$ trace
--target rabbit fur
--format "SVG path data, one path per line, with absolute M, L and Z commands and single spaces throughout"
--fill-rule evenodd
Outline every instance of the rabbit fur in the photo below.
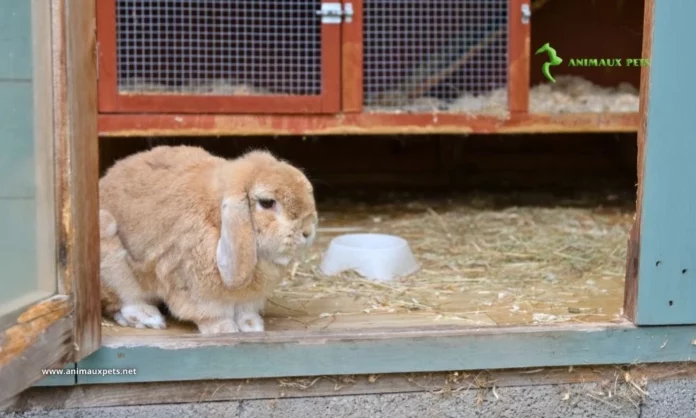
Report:
M 266 298 L 286 273 L 288 264 L 305 253 L 314 241 L 318 219 L 311 183 L 299 169 L 265 151 L 252 151 L 236 159 L 228 160 L 210 154 L 201 148 L 188 146 L 160 146 L 125 158 L 115 163 L 100 180 L 101 295 L 103 312 L 121 325 L 139 328 L 166 328 L 166 322 L 156 305 L 162 300 L 174 317 L 195 323 L 202 334 L 264 331 L 264 322 L 261 315 Z

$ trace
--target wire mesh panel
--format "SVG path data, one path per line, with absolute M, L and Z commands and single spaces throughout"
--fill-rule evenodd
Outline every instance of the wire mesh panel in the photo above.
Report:
M 316 13 L 322 7 L 320 0 L 116 0 L 116 59 L 118 92 L 122 94 L 171 94 L 229 96 L 257 96 L 272 95 L 315 96 L 321 94 L 322 76 L 322 49 L 321 22 Z
M 446 112 L 473 113 L 507 113 L 508 51 L 508 0 L 364 0 L 364 99 L 366 111 L 407 113 Z

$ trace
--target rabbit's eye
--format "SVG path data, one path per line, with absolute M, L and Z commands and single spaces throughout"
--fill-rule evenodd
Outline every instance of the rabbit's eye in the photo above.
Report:
M 265 209 L 272 209 L 275 205 L 276 201 L 272 199 L 260 199 L 259 202 L 260 206 Z

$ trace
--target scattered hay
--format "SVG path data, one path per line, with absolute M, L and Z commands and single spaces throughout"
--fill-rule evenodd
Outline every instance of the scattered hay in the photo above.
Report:
M 536 114 L 591 113 L 609 112 L 614 113 L 639 112 L 639 91 L 629 83 L 622 83 L 614 88 L 601 87 L 581 77 L 560 75 L 556 77 L 556 83 L 545 83 L 530 88 L 530 113 Z M 424 97 L 409 101 L 405 99 L 404 95 L 397 92 L 382 93 L 367 100 L 367 111 L 379 113 L 413 114 L 422 113 L 464 113 L 490 115 L 503 117 L 508 114 L 508 101 L 507 86 L 478 96 L 464 95 L 453 101 L 446 101 L 428 97 Z
M 508 109 L 507 88 L 495 90 L 488 94 L 476 95 L 464 95 L 452 101 L 442 100 L 431 97 L 422 97 L 410 100 L 402 92 L 382 92 L 372 97 L 368 96 L 366 100 L 366 112 L 379 113 L 406 114 L 441 113 L 460 113 L 483 114 L 505 118 L 509 113 Z
M 327 375 L 312 377 L 297 377 L 274 379 L 249 379 L 227 382 L 212 386 L 212 395 L 207 395 L 208 387 L 200 400 L 247 399 L 256 399 L 268 382 L 277 387 L 277 399 L 318 396 L 326 396 L 332 392 L 337 394 L 352 395 L 363 393 L 413 393 L 424 392 L 445 397 L 452 396 L 465 392 L 475 393 L 474 402 L 480 406 L 485 403 L 505 401 L 510 400 L 503 388 L 509 388 L 542 385 L 557 385 L 561 400 L 574 403 L 583 398 L 588 398 L 617 410 L 628 408 L 637 408 L 651 395 L 647 390 L 649 380 L 653 382 L 676 378 L 680 375 L 693 373 L 694 367 L 685 363 L 668 364 L 637 364 L 621 366 L 603 366 L 559 367 L 526 369 L 451 371 L 446 372 L 377 374 L 369 375 Z M 235 396 L 214 397 L 218 393 L 235 392 Z M 226 390 L 220 390 L 223 385 L 229 386 Z M 381 387 L 375 386 L 379 380 Z
M 568 205 L 555 207 L 515 206 L 494 197 L 474 196 L 447 199 L 393 199 L 392 203 L 369 205 L 348 200 L 331 201 L 320 207 L 321 224 L 317 242 L 306 260 L 297 266 L 276 291 L 271 303 L 280 315 L 304 319 L 308 324 L 321 318 L 360 314 L 428 313 L 435 322 L 442 319 L 455 320 L 464 325 L 538 324 L 621 320 L 627 235 L 633 218 L 633 200 L 611 208 L 603 207 L 608 201 L 577 200 Z M 396 234 L 408 240 L 422 268 L 416 274 L 388 282 L 373 282 L 348 271 L 334 278 L 323 275 L 318 267 L 331 238 L 343 232 L 346 227 L 352 231 L 375 232 Z
M 229 96 L 256 96 L 273 95 L 274 93 L 265 89 L 245 83 L 237 83 L 231 80 L 218 79 L 210 80 L 203 80 L 189 84 L 172 86 L 150 82 L 146 80 L 134 79 L 130 79 L 127 84 L 118 86 L 121 94 L 146 95 L 169 95 L 173 94 L 184 95 L 206 95 Z
M 623 113 L 639 111 L 639 91 L 629 83 L 622 83 L 614 88 L 601 87 L 585 79 L 576 76 L 558 75 L 555 83 L 547 83 L 534 86 L 530 91 L 530 113 L 595 113 L 608 112 Z
M 277 380 L 281 388 L 290 388 L 300 390 L 307 390 L 314 386 L 318 382 L 323 378 L 320 376 L 313 379 L 300 378 L 282 379 Z
M 339 375 L 337 376 L 320 376 L 313 378 L 294 378 L 278 379 L 278 385 L 280 389 L 279 396 L 281 398 L 286 397 L 288 391 L 292 390 L 301 392 L 310 390 L 316 386 L 320 381 L 327 381 L 333 384 L 333 391 L 337 392 L 344 388 L 354 386 L 357 382 L 355 377 L 351 375 Z
M 577 396 L 586 396 L 594 400 L 610 407 L 616 410 L 620 410 L 629 405 L 635 409 L 639 409 L 641 405 L 649 395 L 646 390 L 648 382 L 647 376 L 632 368 L 618 368 L 614 374 L 613 379 L 606 379 L 595 385 L 593 389 L 589 389 L 584 393 L 578 393 Z M 570 390 L 564 396 L 564 400 L 569 400 L 571 396 Z
M 561 396 L 564 401 L 569 401 L 575 397 L 587 397 L 618 410 L 628 407 L 639 408 L 649 395 L 647 391 L 648 377 L 636 367 L 619 367 L 605 379 L 596 384 L 579 386 L 580 391 L 572 387 L 583 382 L 570 383 Z M 448 396 L 464 391 L 474 390 L 477 392 L 476 403 L 480 407 L 486 400 L 493 400 L 498 401 L 502 399 L 497 390 L 496 371 L 481 370 L 476 372 L 466 372 L 456 371 L 447 373 L 443 376 L 433 377 L 424 381 L 423 377 L 414 374 L 404 375 L 405 379 L 419 389 L 430 393 Z M 538 369 L 529 371 L 518 371 L 519 374 L 542 372 L 549 369 Z M 573 368 L 569 367 L 568 374 L 573 373 Z
M 477 96 L 462 96 L 449 105 L 448 111 L 454 113 L 479 113 L 489 115 L 494 115 L 503 117 L 508 115 L 508 93 L 507 88 L 493 90 L 490 94 Z
M 117 323 L 107 318 L 102 318 L 101 322 L 101 326 L 109 328 L 118 326 Z

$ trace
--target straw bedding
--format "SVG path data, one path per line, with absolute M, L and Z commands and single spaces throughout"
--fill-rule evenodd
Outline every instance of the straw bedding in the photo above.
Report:
M 633 217 L 633 208 L 630 201 L 617 204 L 615 195 L 598 201 L 584 198 L 566 202 L 561 206 L 515 206 L 511 199 L 486 196 L 462 196 L 446 199 L 395 198 L 391 203 L 357 204 L 349 200 L 336 200 L 324 203 L 321 208 L 321 226 L 318 241 L 307 259 L 294 267 L 271 301 L 273 315 L 323 318 L 349 315 L 427 313 L 434 319 L 460 320 L 462 324 L 487 325 L 599 321 L 616 321 L 621 313 L 627 236 Z M 346 232 L 375 232 L 395 234 L 406 238 L 421 265 L 420 271 L 408 277 L 386 282 L 372 282 L 350 271 L 335 277 L 325 277 L 318 268 L 321 257 L 332 237 Z
M 565 75 L 558 75 L 555 83 L 548 82 L 531 87 L 529 94 L 530 114 L 553 114 L 609 112 L 616 113 L 639 112 L 639 90 L 626 82 L 614 87 L 601 87 L 581 77 Z M 428 97 L 419 98 L 411 101 L 395 101 L 394 97 L 400 96 L 397 93 L 379 96 L 373 103 L 368 102 L 368 112 L 407 113 L 466 113 L 505 116 L 508 111 L 508 99 L 507 86 L 478 96 L 463 95 L 451 103 Z

